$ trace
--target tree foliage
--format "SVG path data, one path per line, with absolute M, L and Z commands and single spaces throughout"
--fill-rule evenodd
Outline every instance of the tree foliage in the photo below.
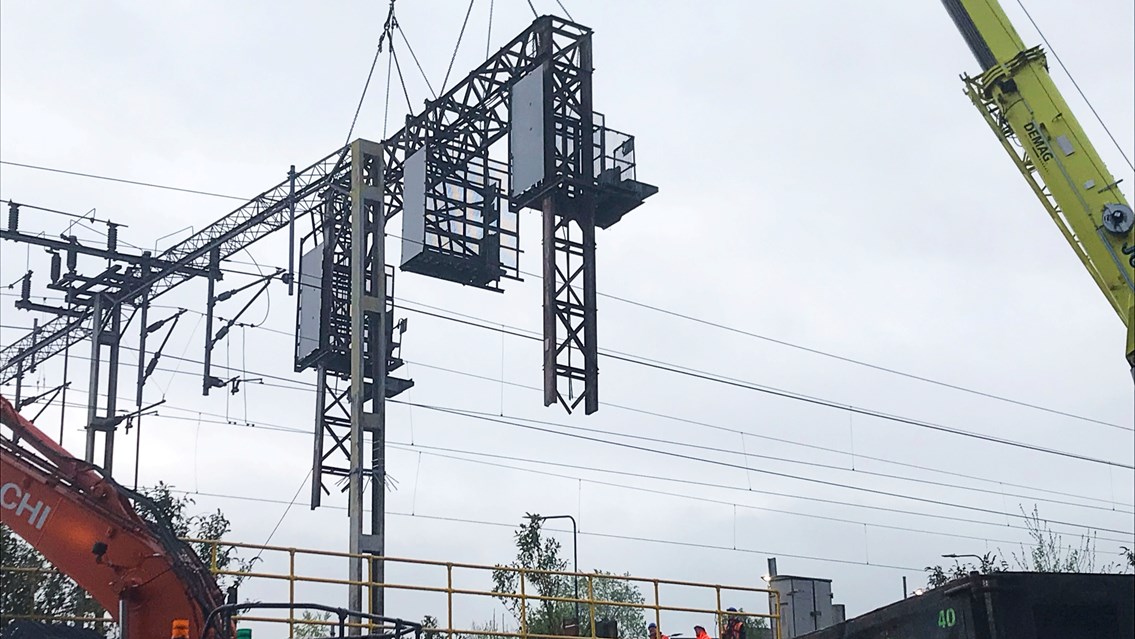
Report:
M 1018 568 L 1024 571 L 1047 572 L 1112 572 L 1117 567 L 1111 563 L 1097 567 L 1096 556 L 1096 544 L 1097 534 L 1090 530 L 1079 538 L 1075 543 L 1065 545 L 1061 535 L 1052 531 L 1047 521 L 1040 518 L 1035 505 L 1031 513 L 1024 513 L 1025 524 L 1034 543 L 1028 548 L 1022 545 L 1019 554 L 1013 553 L 1013 557 Z
M 431 615 L 425 615 L 421 622 L 422 630 L 422 639 L 441 639 L 443 633 L 438 630 L 438 619 Z
M 1115 572 L 1121 567 L 1112 561 L 1102 565 L 1097 563 L 1096 532 L 1089 530 L 1073 542 L 1066 543 L 1061 535 L 1051 530 L 1050 523 L 1040 517 L 1035 505 L 1031 512 L 1021 511 L 1031 543 L 1027 546 L 1022 543 L 1019 554 L 1012 551 L 1013 569 L 1028 572 L 1062 572 L 1066 573 L 1105 572 Z M 973 572 L 985 574 L 1010 570 L 1011 564 L 994 553 L 986 553 L 976 562 L 961 562 L 956 560 L 952 568 L 939 565 L 926 567 L 928 578 L 927 588 L 935 588 L 955 579 L 964 577 Z M 1130 550 L 1124 548 L 1123 554 L 1129 567 L 1135 566 L 1135 559 Z
M 502 631 L 495 617 L 487 622 L 481 623 L 474 622 L 470 624 L 469 632 L 458 633 L 454 635 L 459 639 L 500 639 L 494 634 Z M 425 615 L 421 622 L 423 630 L 421 639 L 441 639 L 447 636 L 446 632 L 440 630 L 439 620 L 431 615 Z
M 645 604 L 645 599 L 639 588 L 634 583 L 619 577 L 627 577 L 627 573 L 621 576 L 608 572 L 596 570 L 590 580 L 594 600 L 636 604 Z M 609 604 L 600 604 L 595 606 L 595 620 L 615 620 L 621 637 L 645 637 L 644 622 L 644 608 L 634 608 Z M 587 585 L 586 580 L 581 586 L 581 595 L 586 597 Z M 588 623 L 588 612 L 585 607 L 583 623 Z M 589 634 L 584 631 L 579 634 Z
M 52 565 L 36 550 L 21 539 L 7 526 L 0 525 L 0 561 L 5 569 L 0 574 L 0 610 L 7 614 L 18 615 L 65 616 L 101 616 L 104 611 L 89 595 L 67 576 L 55 571 Z
M 296 639 L 318 639 L 331 636 L 338 631 L 336 627 L 329 624 L 333 621 L 331 612 L 312 613 L 309 609 L 301 612 L 301 621 L 296 623 L 294 627 L 293 637 Z
M 529 633 L 548 634 L 563 634 L 566 627 L 577 622 L 582 626 L 578 634 L 590 634 L 591 609 L 587 603 L 579 604 L 578 621 L 576 615 L 577 603 L 570 601 L 554 601 L 547 598 L 572 599 L 577 588 L 581 599 L 586 599 L 590 588 L 594 600 L 642 604 L 645 600 L 639 588 L 626 579 L 612 573 L 597 570 L 586 576 L 575 577 L 559 573 L 567 572 L 567 562 L 560 557 L 561 545 L 557 540 L 542 536 L 542 521 L 538 515 L 529 514 L 514 534 L 517 551 L 517 559 L 506 566 L 500 566 L 493 572 L 494 588 L 497 597 L 518 623 L 524 625 Z M 603 604 L 594 605 L 595 622 L 616 621 L 620 637 L 645 637 L 644 618 L 641 608 Z M 522 611 L 521 600 L 511 595 L 521 593 L 521 578 L 520 570 L 524 571 L 524 592 L 527 596 Z
M 986 574 L 1005 571 L 1009 569 L 1009 564 L 993 553 L 985 553 L 976 563 L 955 561 L 954 565 L 950 567 L 944 567 L 940 565 L 927 567 L 928 577 L 927 588 L 937 588 L 955 579 L 965 577 L 972 572 L 977 572 L 981 574 Z
M 241 559 L 237 550 L 228 545 L 209 543 L 223 540 L 231 531 L 231 523 L 220 509 L 207 513 L 190 514 L 191 509 L 196 503 L 189 495 L 178 497 L 173 494 L 173 487 L 159 481 L 157 486 L 141 489 L 141 493 L 157 506 L 157 517 L 143 509 L 140 513 L 153 523 L 170 526 L 177 537 L 195 539 L 190 545 L 205 565 L 214 571 L 248 572 L 257 559 Z M 217 575 L 217 583 L 223 590 L 230 586 L 238 586 L 246 578 L 241 575 Z
M 470 629 L 473 632 L 467 633 L 462 633 L 457 635 L 459 639 L 500 639 L 495 634 L 480 634 L 483 633 L 496 633 L 501 632 L 501 628 L 495 618 L 483 623 L 472 622 Z

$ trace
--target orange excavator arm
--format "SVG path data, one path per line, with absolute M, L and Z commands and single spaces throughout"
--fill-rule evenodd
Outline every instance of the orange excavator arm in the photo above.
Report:
M 195 553 L 165 526 L 149 522 L 138 514 L 130 500 L 143 503 L 146 499 L 129 491 L 88 463 L 76 459 L 18 413 L 7 399 L 0 396 L 0 422 L 11 431 L 0 436 L 0 520 L 94 597 L 119 622 L 125 639 L 169 638 L 174 620 L 189 620 L 190 636 L 202 636 L 207 612 L 224 602 L 218 585 Z

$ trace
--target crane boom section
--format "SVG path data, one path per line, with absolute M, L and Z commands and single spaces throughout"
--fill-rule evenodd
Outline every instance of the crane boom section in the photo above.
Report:
M 1027 47 L 996 0 L 941 0 L 984 71 L 977 77 L 964 76 L 966 91 L 1100 289 L 1128 329 L 1126 353 L 1130 364 L 1135 368 L 1135 215 L 1119 188 L 1119 181 L 1110 173 L 1049 75 L 1046 57 L 1041 47 Z
M 128 491 L 83 462 L 72 457 L 18 413 L 7 399 L 0 396 L 0 423 L 11 429 L 11 436 L 0 436 L 0 520 L 94 597 L 126 630 L 126 637 L 168 637 L 173 619 L 187 619 L 196 637 L 204 631 L 205 612 L 223 602 L 218 587 L 193 551 L 139 516 L 127 498 Z

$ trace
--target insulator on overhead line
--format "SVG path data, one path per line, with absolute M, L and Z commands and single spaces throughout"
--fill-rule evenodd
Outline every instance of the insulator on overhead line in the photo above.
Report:
M 69 273 L 75 273 L 77 266 L 77 253 L 71 249 L 67 249 L 66 262 L 67 268 Z
M 21 286 L 21 301 L 27 301 L 30 299 L 32 271 L 29 270 L 22 279 Z
M 53 283 L 57 282 L 61 279 L 62 263 L 62 256 L 57 252 L 53 252 L 51 255 L 50 276 Z
M 9 202 L 8 230 L 14 232 L 18 231 L 19 213 L 19 205 L 14 202 Z

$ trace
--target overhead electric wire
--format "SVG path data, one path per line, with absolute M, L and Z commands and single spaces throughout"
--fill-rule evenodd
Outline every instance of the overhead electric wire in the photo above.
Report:
M 878 472 L 779 456 L 745 452 L 724 448 L 648 436 L 615 432 L 605 429 L 584 427 L 512 415 L 500 414 L 501 418 L 596 434 L 605 434 L 635 440 L 744 457 L 747 465 L 748 458 L 762 459 L 781 463 L 801 465 L 805 466 L 911 482 L 939 487 L 1032 500 L 1117 513 L 1135 515 L 1135 511 L 1120 510 L 1100 505 L 1092 505 L 1060 500 L 1053 500 L 1001 491 L 995 492 L 988 489 Z M 496 414 L 469 410 L 464 412 L 475 415 L 491 417 Z
M 0 160 L 0 164 L 56 173 L 102 180 L 133 185 L 206 196 L 243 201 L 249 201 L 249 198 L 199 190 L 113 177 L 108 176 L 61 169 L 4 160 Z
M 616 355 L 612 352 L 604 353 L 601 350 L 600 354 L 616 360 L 632 363 L 708 381 L 724 384 L 789 399 L 918 427 L 999 444 L 1087 462 L 1131 470 L 1135 470 L 1135 465 L 1046 447 L 946 426 L 858 407 L 851 405 L 726 377 L 720 376 L 695 369 L 687 369 L 644 358 L 636 358 Z
M 751 382 L 610 349 L 599 349 L 600 356 L 655 369 L 811 404 L 917 427 L 1062 457 L 1131 470 L 1135 470 L 1135 465 L 1041 446 L 892 414 Z M 417 310 L 405 303 L 426 306 L 417 302 L 403 301 L 400 308 L 490 331 L 501 332 L 514 336 L 536 341 L 541 339 L 538 335 L 520 328 L 503 324 L 492 325 L 482 318 L 475 318 L 477 322 L 466 319 L 473 316 L 457 317 Z
M 1018 496 L 1022 498 L 1068 505 L 1074 505 L 1091 508 L 1091 506 L 1084 504 L 1073 504 L 1065 501 L 1025 495 L 1017 495 L 1004 492 L 1004 487 L 1009 486 L 1103 503 L 1112 505 L 1112 511 L 1117 504 L 1113 501 L 1058 491 L 1046 490 L 1024 485 L 1010 483 L 958 473 L 866 455 L 857 455 L 858 458 L 904 466 L 925 471 L 941 473 L 973 480 L 997 484 L 1002 489 L 995 491 L 919 479 L 914 477 L 906 477 L 845 468 L 807 462 L 802 460 L 779 459 L 788 463 L 799 463 L 809 465 L 824 466 L 841 470 L 849 470 L 863 474 L 873 474 L 892 478 L 966 490 L 979 490 L 983 492 L 1005 496 Z M 631 407 L 604 403 L 604 405 L 661 418 L 699 425 L 745 436 L 769 440 L 846 455 L 846 451 L 778 438 L 733 428 L 729 428 Z M 291 386 L 275 386 L 289 390 L 314 391 L 314 386 L 306 382 L 254 371 L 248 371 L 249 374 L 278 380 L 291 384 L 301 384 L 303 387 Z M 413 363 L 451 373 L 481 378 L 491 382 L 504 383 L 534 390 L 540 390 L 535 387 L 505 381 L 419 362 Z M 167 355 L 166 357 L 200 365 L 198 360 Z M 291 337 L 290 333 L 269 328 L 264 330 Z M 217 364 L 218 368 L 226 370 L 237 370 Z M 191 375 L 189 371 L 172 371 Z M 122 346 L 128 350 L 136 350 L 126 346 Z M 637 437 L 633 435 L 619 435 L 627 437 Z M 1125 506 L 1132 506 L 1129 504 L 1118 504 Z M 757 457 L 761 455 L 747 455 Z M 200 314 L 198 311 L 191 311 Z
M 805 346 L 663 308 L 598 291 L 598 296 L 666 315 L 755 339 L 894 375 L 961 392 L 1052 414 L 1127 431 L 1135 432 L 1135 427 L 1125 426 L 1032 403 L 919 375 Z
M 802 346 L 683 314 L 647 304 L 600 292 L 598 295 L 664 314 L 792 348 L 828 357 L 893 374 L 1019 406 L 1130 432 L 1135 432 L 1135 427 L 1129 427 L 1093 418 L 996 395 L 919 376 L 861 361 Z M 434 307 L 418 302 L 410 302 L 424 307 L 449 313 L 485 323 L 471 325 L 490 330 L 500 330 L 489 320 Z M 530 334 L 507 333 L 518 337 L 542 339 L 537 333 L 516 327 L 507 327 L 519 331 L 523 331 Z M 451 319 L 444 316 L 433 315 L 442 319 Z M 610 351 L 621 355 L 630 354 Z M 527 273 L 536 277 L 540 275 Z M 409 300 L 402 299 L 403 304 Z M 416 310 L 405 306 L 409 310 Z
M 0 199 L 0 203 L 19 206 L 21 209 L 26 208 L 56 214 L 75 219 L 106 223 L 109 220 L 99 220 L 93 214 L 94 208 L 86 214 L 80 214 L 39 206 L 13 201 L 9 199 Z M 41 236 L 47 233 L 41 232 Z M 1 161 L 0 163 L 8 163 Z
M 466 412 L 460 409 L 390 399 L 392 403 L 411 405 L 418 408 L 468 417 L 484 421 L 576 439 L 695 462 L 784 478 L 794 479 L 835 488 L 839 488 L 883 496 L 1002 516 L 1009 514 L 1001 511 L 940 500 L 847 484 L 764 469 L 740 464 L 658 449 L 567 432 Z M 1099 527 L 1098 530 L 1132 536 L 1135 532 L 1108 528 Z M 1082 527 L 1079 523 L 1051 520 L 1052 523 L 1074 527 Z
M 609 349 L 599 349 L 598 354 L 603 357 L 677 374 L 811 404 L 917 427 L 1058 456 L 1131 470 L 1135 470 L 1135 465 L 1094 457 L 993 436 L 883 412 L 734 378 Z M 508 328 L 517 331 L 525 331 L 514 326 L 483 324 L 456 317 L 449 317 L 434 313 L 435 317 L 498 333 Z M 537 341 L 541 340 L 540 336 L 523 332 L 509 332 L 514 336 Z M 400 306 L 409 310 L 415 310 L 404 305 Z
M 1047 499 L 1043 497 L 1020 495 L 1013 495 L 1021 498 L 1032 499 L 1036 501 L 1060 503 L 1068 505 L 1077 505 L 1085 507 L 1093 507 L 1085 504 L 1070 504 L 1066 502 L 1062 502 L 1057 499 Z M 920 480 L 916 478 L 909 478 L 910 481 L 920 481 L 933 485 L 938 484 L 946 487 L 950 487 L 968 490 L 982 490 L 979 488 L 974 488 L 957 486 L 945 485 L 941 482 L 936 482 L 928 480 Z M 991 490 L 983 490 L 987 493 L 992 494 L 1001 494 L 1003 497 L 1008 495 L 1002 490 L 997 493 Z M 294 380 L 289 380 L 286 378 L 277 378 L 286 381 L 291 382 L 291 384 L 302 384 L 302 382 L 298 382 Z M 169 355 L 171 359 L 180 359 L 196 363 L 200 363 L 193 360 L 187 360 L 183 358 L 176 358 L 172 355 Z M 298 388 L 289 386 L 280 388 L 298 389 L 311 390 L 307 388 Z M 632 435 L 617 434 L 617 436 L 626 437 L 637 437 Z M 554 424 L 554 426 L 559 426 L 567 428 L 574 428 L 564 426 L 564 424 Z M 263 375 L 263 373 L 258 373 L 253 371 L 249 371 L 254 375 Z M 864 474 L 885 474 L 883 473 L 874 473 L 864 472 Z M 742 436 L 746 435 L 746 431 L 736 431 L 741 432 Z M 900 479 L 904 479 L 899 476 L 892 476 L 893 478 Z M 758 437 L 765 437 L 757 435 L 749 434 L 747 435 Z M 798 462 L 795 460 L 781 460 L 791 462 Z M 1080 496 L 1070 495 L 1079 498 L 1085 498 Z M 823 464 L 808 464 L 811 465 L 825 465 Z M 891 462 L 888 460 L 881 460 L 885 462 Z M 529 420 L 531 421 L 535 421 L 539 422 L 539 420 Z M 1003 484 L 1003 482 L 998 482 L 998 484 Z M 848 469 L 838 469 L 841 470 L 850 470 Z M 222 369 L 227 367 L 218 367 Z M 795 445 L 800 443 L 791 443 Z M 183 371 L 173 371 L 176 372 L 183 372 Z M 266 376 L 269 377 L 277 377 L 275 376 Z M 1101 510 L 1105 510 L 1105 508 L 1101 508 Z M 189 371 L 184 371 L 186 374 Z M 807 462 L 799 462 L 802 463 L 809 463 Z M 734 454 L 736 452 L 730 452 Z
M 962 474 L 950 473 L 947 471 L 939 471 L 921 466 L 896 462 L 882 458 L 877 458 L 865 455 L 858 455 L 860 458 L 906 466 L 922 470 L 936 471 L 976 480 L 999 484 L 1003 489 L 994 491 L 987 490 L 983 491 L 992 494 L 998 494 L 1004 496 L 1019 496 L 1009 493 L 1005 493 L 1003 488 L 1007 485 L 1018 488 L 1022 488 L 1040 491 L 1034 487 L 1017 484 L 1007 484 L 1001 481 L 985 479 Z M 833 449 L 777 438 L 738 429 L 733 429 L 722 427 L 716 427 L 726 431 L 756 438 L 773 440 L 788 444 L 820 449 L 830 452 L 841 452 L 846 455 L 847 453 L 843 451 L 837 451 Z M 615 406 L 622 409 L 651 415 L 656 417 L 672 419 L 680 421 L 713 427 L 715 426 L 662 414 L 653 413 L 631 407 Z M 930 480 L 922 480 L 911 477 L 912 478 L 904 478 L 909 481 L 914 481 L 933 485 L 937 485 L 965 490 L 983 490 L 978 488 L 947 484 Z M 1116 504 L 1112 501 L 1065 493 L 1054 492 L 1051 494 L 1061 494 L 1065 496 L 1082 499 L 1086 499 L 1112 505 L 1113 509 Z M 1032 496 L 1018 495 L 1022 498 L 1032 499 L 1042 501 L 1067 505 L 1074 505 L 1069 502 L 1058 500 Z M 273 378 L 290 383 L 303 383 L 286 378 L 269 375 L 269 374 L 250 371 L 249 374 L 270 378 Z M 892 478 L 901 478 L 903 477 L 869 471 L 855 470 L 863 474 L 874 474 Z M 810 465 L 818 465 L 800 460 L 786 460 L 780 459 L 789 463 L 798 463 Z M 420 362 L 413 362 L 416 364 L 421 364 L 431 368 L 430 364 L 423 364 Z M 1091 506 L 1082 504 L 1077 504 L 1083 507 L 1091 508 Z M 456 371 L 450 370 L 447 372 L 464 373 L 461 371 Z M 489 378 L 489 381 L 502 381 Z M 293 387 L 289 387 L 293 390 L 300 390 Z M 627 437 L 635 437 L 632 435 L 624 435 Z M 287 334 L 280 331 L 276 331 L 281 334 Z M 1128 504 L 1121 504 L 1125 506 L 1131 506 Z M 841 470 L 849 470 L 842 467 Z M 748 455 L 759 457 L 759 455 Z
M 27 331 L 37 330 L 36 328 L 32 327 L 14 325 L 0 324 L 0 329 L 18 330 Z
M 840 449 L 766 435 L 696 420 L 606 401 L 600 401 L 602 406 L 735 434 L 756 439 L 766 440 L 840 455 L 853 456 L 848 451 Z M 1135 504 L 1094 497 L 1015 483 L 884 458 L 859 453 L 855 453 L 853 458 L 867 460 L 998 485 L 1029 490 L 1049 494 L 1126 507 L 1135 507 Z M 533 386 L 412 360 L 405 360 L 408 364 L 453 374 L 475 378 L 494 383 L 500 383 L 536 392 L 542 392 L 542 388 Z M 987 490 L 988 494 L 1003 494 L 999 491 Z M 1029 499 L 1048 501 L 1031 495 Z
M 473 455 L 503 458 L 528 463 L 571 468 L 581 470 L 672 482 L 786 498 L 884 512 L 982 525 L 1010 528 L 1027 531 L 1029 527 L 948 515 L 920 512 L 883 506 L 856 503 L 797 494 L 663 477 L 599 468 L 528 458 L 511 458 L 490 453 L 433 447 L 417 445 L 412 442 L 390 442 L 404 446 L 411 446 L 428 450 L 434 449 Z M 301 435 L 311 435 L 309 430 L 283 426 L 260 421 L 253 423 L 242 423 L 220 414 L 167 404 L 163 404 L 161 409 L 189 413 L 184 417 L 159 413 L 154 417 L 176 421 L 183 421 L 199 425 L 204 424 L 249 428 L 255 430 L 275 431 Z M 1067 522 L 1051 521 L 1058 524 L 1130 535 L 1124 532 L 1086 524 L 1071 524 Z M 810 515 L 729 502 L 733 505 L 748 508 L 771 510 L 785 514 Z M 885 528 L 894 526 L 869 522 L 847 520 L 851 523 Z M 571 477 L 573 479 L 599 484 L 606 483 L 591 478 Z M 1104 541 L 1126 543 L 1127 539 L 1116 539 L 1108 537 L 1100 537 Z M 638 491 L 640 487 L 628 486 L 620 484 L 610 485 Z M 1017 516 L 1010 513 L 999 511 L 986 511 L 995 514 L 1007 516 Z M 938 533 L 931 531 L 921 531 L 929 533 L 959 536 L 948 533 Z M 218 419 L 212 420 L 206 419 L 202 416 L 210 416 Z M 494 419 L 489 419 L 499 423 L 510 424 Z M 455 414 L 462 414 L 460 410 L 454 409 Z M 74 407 L 83 406 L 76 403 Z
M 937 486 L 979 492 L 993 496 L 1012 497 L 1027 500 L 1054 503 L 1062 505 L 1081 507 L 1119 514 L 1134 514 L 1128 511 L 1116 509 L 1051 499 L 1029 495 L 1024 495 L 994 491 L 979 488 L 948 484 L 911 477 L 905 477 L 852 469 L 819 463 L 752 454 L 743 456 L 763 458 L 789 463 L 794 463 L 854 473 L 876 475 L 890 479 L 897 479 Z M 684 442 L 677 442 L 630 434 L 612 432 L 568 425 L 559 423 L 505 415 L 501 418 L 512 420 L 525 421 L 572 430 L 577 430 L 594 433 L 603 433 L 621 437 L 700 449 L 716 452 L 739 455 L 743 453 L 731 450 L 697 445 Z M 810 497 L 763 491 L 753 491 L 749 492 L 755 492 L 804 499 L 816 499 Z M 472 411 L 459 411 L 463 414 L 474 416 L 492 417 L 491 414 Z M 182 408 L 170 407 L 174 410 L 179 410 L 200 415 L 209 413 Z M 265 422 L 260 422 L 251 427 L 259 427 Z M 855 490 L 856 487 L 848 485 L 839 484 Z M 228 419 L 229 424 L 236 424 L 234 420 Z M 751 469 L 755 472 L 765 472 L 758 469 Z M 300 430 L 298 432 L 307 434 L 309 432 Z M 830 503 L 844 503 L 821 500 Z M 892 512 L 906 512 L 898 509 Z M 605 472 L 600 469 L 588 469 Z M 996 512 L 1007 515 L 1002 511 Z M 960 521 L 974 521 L 962 519 Z M 725 486 L 716 486 L 721 488 Z
M 875 505 L 870 505 L 774 491 L 667 477 L 528 458 L 514 457 L 482 452 L 427 446 L 410 442 L 390 442 L 393 448 L 409 448 L 427 455 L 442 456 L 427 451 L 436 450 L 509 460 L 524 463 L 559 467 L 689 485 L 778 497 L 869 510 L 934 519 L 1028 531 L 1028 527 L 1024 526 L 939 514 L 921 512 Z M 778 513 L 833 520 L 860 525 L 963 538 L 979 539 L 1004 543 L 1017 543 L 1007 540 L 998 540 L 985 536 L 977 537 L 944 532 L 900 527 L 872 522 L 834 518 L 821 515 L 729 502 L 727 504 L 750 509 L 765 510 Z M 181 417 L 162 415 L 162 419 L 285 432 L 302 435 L 310 435 L 310 431 L 274 425 L 256 424 L 241 424 L 230 421 L 217 421 L 205 420 L 198 417 Z M 595 484 L 667 495 L 673 494 L 639 487 L 603 481 L 585 477 L 560 475 L 543 471 L 499 465 L 504 468 L 550 475 Z M 1122 543 L 1128 540 L 1106 537 L 1099 537 L 1104 541 Z M 210 414 L 175 408 L 193 414 Z M 695 499 L 702 499 L 695 496 L 675 495 Z M 215 418 L 224 416 L 212 414 Z M 1083 528 L 1093 528 L 1085 524 Z
M 778 496 L 775 492 L 748 489 L 744 487 L 723 485 L 706 482 L 584 466 L 481 452 L 430 446 L 412 443 L 391 443 L 391 448 L 448 459 L 588 483 L 593 485 L 623 489 L 660 496 L 679 498 L 752 510 L 756 510 L 835 522 L 897 531 L 1017 545 L 1021 540 L 1007 540 L 975 535 L 968 535 L 856 520 L 810 513 L 786 510 L 709 498 L 699 495 L 692 495 L 611 482 L 589 478 L 497 463 L 453 455 L 441 454 L 445 452 L 506 460 L 515 462 L 568 468 L 650 480 L 677 483 L 687 486 L 696 486 Z M 957 518 L 957 521 L 1006 527 L 1003 524 Z M 892 509 L 897 513 L 926 516 L 921 513 Z M 848 505 L 834 500 L 823 500 L 829 504 Z M 934 515 L 932 517 L 954 519 L 947 516 Z M 1028 531 L 1028 526 L 1015 528 Z M 1105 537 L 1106 541 L 1121 542 Z
M 849 564 L 876 568 L 909 571 L 921 571 L 925 568 L 920 568 L 854 560 L 788 553 L 766 550 L 715 545 L 654 538 L 579 530 L 577 535 L 628 541 L 713 550 L 785 557 L 829 563 Z M 514 523 L 498 522 L 446 516 L 427 515 L 387 510 L 386 514 L 393 516 L 498 527 L 514 530 L 518 526 Z M 198 491 L 174 490 L 170 492 L 206 497 L 265 503 L 286 504 L 287 500 Z M 346 511 L 346 507 L 328 505 L 322 507 Z
M 283 512 L 273 528 L 261 546 L 268 546 L 274 536 L 278 531 L 290 510 L 295 504 L 300 494 L 310 478 L 313 470 L 309 468 L 307 473 L 289 502 L 287 504 Z M 264 551 L 263 547 L 253 560 L 254 561 L 258 560 Z
M 597 292 L 597 296 L 603 297 L 663 314 L 727 331 L 729 332 L 864 367 L 957 391 L 1036 410 L 1130 432 L 1135 432 L 1135 426 L 1126 426 L 1035 404 L 918 375 L 805 346 L 707 320 L 607 293 Z M 404 242 L 408 241 L 424 245 L 423 242 L 408 239 L 388 232 L 387 236 Z M 520 274 L 539 279 L 543 277 L 541 273 L 519 270 Z

